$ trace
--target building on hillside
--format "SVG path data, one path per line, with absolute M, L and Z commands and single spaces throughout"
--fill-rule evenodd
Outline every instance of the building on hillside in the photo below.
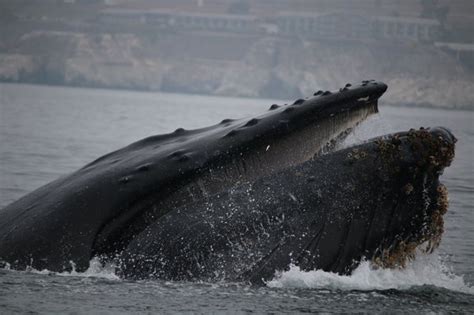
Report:
M 370 20 L 362 16 L 345 14 L 337 14 L 339 13 L 316 15 L 312 14 L 290 13 L 283 13 L 274 18 L 274 22 L 278 27 L 280 33 L 288 35 L 298 35 L 321 38 L 345 38 L 349 39 L 356 38 L 365 37 L 372 32 Z
M 472 69 L 474 69 L 474 43 L 463 43 L 441 42 L 434 42 L 434 46 L 454 55 L 457 60 L 467 65 Z
M 310 38 L 328 38 L 357 40 L 361 39 L 388 40 L 409 40 L 427 42 L 433 42 L 439 38 L 440 28 L 440 23 L 432 19 L 383 16 L 375 17 L 341 13 L 319 14 L 306 14 L 298 12 L 284 12 L 275 16 L 263 17 L 252 15 L 224 14 L 210 14 L 165 10 L 104 9 L 100 15 L 100 21 L 106 24 L 141 24 L 153 26 L 173 27 L 177 29 L 219 32 L 244 33 L 264 33 L 279 34 L 283 36 L 302 36 Z
M 247 15 L 213 14 L 189 13 L 160 10 L 149 10 L 111 9 L 106 9 L 101 12 L 100 17 L 101 22 L 107 24 L 121 24 L 119 23 L 152 25 L 172 27 L 180 29 L 212 31 L 231 32 L 254 32 L 258 30 L 258 20 L 255 16 Z
M 433 19 L 397 17 L 387 16 L 379 16 L 373 18 L 373 28 L 375 36 L 380 39 L 389 39 L 408 40 L 430 42 L 434 41 L 439 38 L 441 24 L 439 22 Z
M 179 28 L 194 30 L 214 31 L 231 32 L 256 32 L 258 29 L 259 20 L 255 16 L 247 15 L 231 15 L 227 14 L 217 15 L 202 14 L 198 13 L 194 14 L 188 13 L 178 13 L 169 19 L 169 24 Z

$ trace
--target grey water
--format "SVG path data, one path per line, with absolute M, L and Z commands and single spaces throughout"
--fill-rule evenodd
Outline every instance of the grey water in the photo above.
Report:
M 0 313 L 225 313 L 245 313 L 390 312 L 417 313 L 474 312 L 474 112 L 385 106 L 382 98 L 378 115 L 364 123 L 346 140 L 348 144 L 386 133 L 414 128 L 443 125 L 451 129 L 458 139 L 455 160 L 441 178 L 450 193 L 450 208 L 445 217 L 445 233 L 440 247 L 434 254 L 427 256 L 421 255 L 404 270 L 372 270 L 368 263 L 364 263 L 350 276 L 340 276 L 320 271 L 304 272 L 293 266 L 289 271 L 277 274 L 266 286 L 258 288 L 236 283 L 212 283 L 148 281 L 128 281 L 120 279 L 113 273 L 113 266 L 102 266 L 94 259 L 86 272 L 54 273 L 44 270 L 15 271 L 6 269 L 0 270 Z M 0 208 L 44 184 L 78 168 L 98 157 L 147 136 L 168 132 L 180 127 L 191 129 L 216 123 L 225 118 L 245 117 L 265 110 L 275 101 L 258 99 L 243 99 L 205 96 L 4 84 L 0 84 Z

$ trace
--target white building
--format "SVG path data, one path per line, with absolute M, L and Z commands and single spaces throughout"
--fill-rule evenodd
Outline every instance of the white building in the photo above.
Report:
M 377 38 L 388 39 L 413 40 L 414 41 L 432 41 L 436 40 L 439 34 L 441 24 L 437 21 L 432 19 L 400 17 L 382 16 L 374 17 L 373 25 L 375 34 Z

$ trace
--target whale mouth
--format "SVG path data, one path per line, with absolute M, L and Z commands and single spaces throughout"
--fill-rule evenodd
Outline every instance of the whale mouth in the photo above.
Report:
M 448 189 L 438 181 L 444 169 L 450 165 L 454 157 L 456 139 L 447 128 L 437 127 L 396 133 L 367 140 L 360 144 L 334 151 L 319 159 L 332 176 L 337 177 L 336 181 L 327 177 L 316 177 L 324 182 L 317 187 L 323 191 L 322 205 L 327 211 L 322 219 L 324 223 L 316 228 L 312 237 L 306 244 L 306 250 L 292 262 L 306 272 L 316 269 L 350 275 L 362 259 L 368 259 L 374 268 L 403 268 L 420 252 L 431 253 L 439 246 L 444 229 L 444 217 L 448 208 Z M 334 195 L 334 200 L 325 196 L 330 194 Z
M 401 156 L 399 158 L 413 164 L 412 171 L 415 175 L 413 180 L 418 181 L 418 191 L 415 183 L 407 183 L 402 188 L 402 194 L 408 196 L 406 204 L 410 204 L 409 200 L 410 194 L 424 201 L 420 209 L 410 209 L 420 213 L 415 219 L 414 228 L 408 233 L 401 231 L 388 246 L 382 245 L 377 249 L 371 260 L 374 267 L 391 268 L 404 268 L 408 262 L 414 259 L 417 252 L 431 253 L 439 246 L 444 229 L 444 216 L 449 208 L 448 191 L 445 185 L 439 182 L 439 177 L 445 168 L 450 165 L 454 157 L 454 150 L 457 140 L 448 128 L 440 127 L 429 129 L 422 128 L 389 136 L 389 141 L 394 145 L 406 140 L 412 153 L 409 158 Z M 393 146 L 380 142 L 380 149 L 385 158 L 394 158 Z
M 146 138 L 130 145 L 127 154 L 134 153 L 133 159 L 149 154 L 150 146 L 158 145 L 161 153 L 174 162 L 181 163 L 180 172 L 189 176 L 190 180 L 178 183 L 170 183 L 171 190 L 164 197 L 153 190 L 148 190 L 145 197 L 141 196 L 137 201 L 129 200 L 126 209 L 101 226 L 95 237 L 91 256 L 115 253 L 120 252 L 134 236 L 142 231 L 164 213 L 169 210 L 201 200 L 244 183 L 252 183 L 264 177 L 273 175 L 286 169 L 297 166 L 319 157 L 339 150 L 343 141 L 356 127 L 370 116 L 378 112 L 378 99 L 388 88 L 383 82 L 363 81 L 360 86 L 347 86 L 334 93 L 328 91 L 316 93 L 309 99 L 300 99 L 291 104 L 279 105 L 273 104 L 263 113 L 253 118 L 233 119 L 225 119 L 215 126 L 194 130 L 177 129 L 174 133 Z M 84 167 L 85 170 L 104 166 L 103 164 L 123 152 L 118 151 L 97 160 Z M 124 178 L 129 179 L 133 177 L 127 174 Z
M 404 268 L 419 250 L 431 252 L 439 245 L 443 231 L 443 216 L 447 210 L 447 190 L 438 180 L 444 168 L 449 166 L 454 156 L 455 137 L 446 129 L 440 128 L 413 130 L 380 137 L 352 147 L 337 150 L 263 178 L 251 184 L 238 186 L 229 192 L 220 194 L 208 202 L 197 202 L 185 205 L 175 214 L 153 224 L 130 243 L 118 262 L 121 276 L 137 279 L 152 277 L 183 280 L 198 279 L 201 273 L 211 280 L 233 274 L 230 279 L 245 280 L 255 284 L 263 284 L 262 280 L 272 278 L 276 270 L 286 270 L 291 263 L 306 271 L 317 269 L 349 275 L 364 258 L 369 259 L 375 268 Z M 185 228 L 178 224 L 190 218 L 192 223 Z M 217 247 L 229 252 L 229 256 L 215 251 Z M 290 227 L 289 232 L 281 231 L 285 223 Z M 305 204 L 304 197 L 309 197 L 310 202 Z M 228 219 L 237 216 L 237 222 Z M 250 260 L 252 254 L 259 258 Z M 314 175 L 307 177 L 301 174 Z
M 226 134 L 218 140 L 233 148 L 227 152 L 226 159 L 220 158 L 213 164 L 206 164 L 206 170 L 212 171 L 200 173 L 199 180 L 189 182 L 180 189 L 169 194 L 174 204 L 161 203 L 156 209 L 189 209 L 204 205 L 209 199 L 229 191 L 237 191 L 247 183 L 252 183 L 301 166 L 323 157 L 330 159 L 341 154 L 344 149 L 340 146 L 344 138 L 351 133 L 356 126 L 371 114 L 377 112 L 377 93 L 375 98 L 366 97 L 344 102 L 338 99 L 339 95 L 327 95 L 325 101 L 340 108 L 328 107 L 302 102 L 280 107 L 271 107 L 268 113 L 248 121 L 238 121 L 224 120 L 217 132 Z M 390 193 L 401 201 L 392 206 L 394 211 L 386 213 L 376 205 L 381 214 L 391 218 L 387 224 L 385 237 L 375 236 L 376 248 L 360 252 L 370 259 L 375 267 L 392 268 L 403 268 L 410 259 L 414 258 L 417 250 L 424 247 L 424 251 L 431 251 L 439 245 L 443 231 L 443 217 L 447 208 L 447 189 L 437 181 L 444 168 L 450 164 L 454 156 L 455 137 L 446 128 L 438 127 L 430 129 L 411 130 L 368 140 L 367 143 L 375 143 L 375 160 L 383 160 L 385 175 L 394 180 L 393 185 L 402 184 Z M 148 253 L 142 254 L 139 244 L 149 242 L 142 237 L 153 231 L 150 226 L 159 226 L 160 212 L 148 212 L 146 217 L 139 215 L 128 221 L 113 220 L 99 232 L 94 245 L 94 254 L 112 253 L 121 257 L 124 250 L 133 252 L 139 260 L 154 259 Z M 135 264 L 135 257 L 126 253 L 124 277 L 149 276 L 153 269 L 145 263 L 142 272 L 126 265 L 130 263 Z M 340 258 L 340 262 L 335 261 L 315 267 L 340 273 L 350 273 L 355 265 Z M 355 149 L 346 156 L 353 163 L 366 158 L 366 151 Z M 307 262 L 307 269 L 315 269 L 314 257 L 308 257 Z M 177 152 L 192 157 L 192 149 Z M 380 84 L 378 93 L 383 93 L 387 87 Z M 287 192 L 295 203 L 300 199 Z M 403 167 L 407 174 L 400 174 L 400 163 Z M 265 133 L 260 133 L 259 128 L 266 125 Z M 237 140 L 242 141 L 246 145 L 236 146 Z M 406 182 L 398 183 L 397 178 L 403 178 Z M 152 198 L 149 203 L 155 205 L 156 201 Z M 321 241 L 317 234 L 313 240 Z M 284 122 L 275 116 L 285 117 Z M 278 254 L 279 248 L 271 252 Z M 186 280 L 188 275 L 180 275 Z M 328 131 L 325 135 L 316 134 Z M 153 251 L 151 244 L 147 249 Z M 108 228 L 118 227 L 115 231 Z M 395 222 L 392 228 L 389 222 Z M 159 277 L 167 277 L 166 273 Z M 269 254 L 268 259 L 274 254 Z
M 370 260 L 374 269 L 381 268 L 400 269 L 405 268 L 408 262 L 414 260 L 418 252 L 430 254 L 439 247 L 444 230 L 444 220 L 443 216 L 446 214 L 448 207 L 448 192 L 446 186 L 438 182 L 436 190 L 438 193 L 436 197 L 436 203 L 437 207 L 432 211 L 430 215 L 425 216 L 425 223 L 417 233 L 415 233 L 404 239 L 397 239 L 388 248 L 380 247 Z
M 146 138 L 102 157 L 71 174 L 42 187 L 0 211 L 0 260 L 11 262 L 14 268 L 32 267 L 54 271 L 70 270 L 73 260 L 78 271 L 86 270 L 92 257 L 99 256 L 108 261 L 118 260 L 122 276 L 133 278 L 159 277 L 172 280 L 215 279 L 222 273 L 228 280 L 260 281 L 287 267 L 294 261 L 304 270 L 320 269 L 348 275 L 363 258 L 369 258 L 375 266 L 390 268 L 403 267 L 419 248 L 429 253 L 439 245 L 448 204 L 448 192 L 438 178 L 453 159 L 456 139 L 449 130 L 441 127 L 408 131 L 380 137 L 346 148 L 340 148 L 339 143 L 355 126 L 377 110 L 378 99 L 388 87 L 382 83 L 366 81 L 357 87 L 345 87 L 336 93 L 322 92 L 307 100 L 299 100 L 288 106 L 272 106 L 264 113 L 251 119 L 227 120 L 209 127 L 193 130 L 178 129 L 173 133 Z

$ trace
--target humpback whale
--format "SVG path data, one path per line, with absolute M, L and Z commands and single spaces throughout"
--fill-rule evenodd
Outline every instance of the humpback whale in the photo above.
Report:
M 374 265 L 385 267 L 402 267 L 421 245 L 428 251 L 436 247 L 443 231 L 443 216 L 447 208 L 447 191 L 438 178 L 454 157 L 455 138 L 446 128 L 420 129 L 379 137 L 350 148 L 339 149 L 338 144 L 357 124 L 378 111 L 378 100 L 388 87 L 381 82 L 363 81 L 361 85 L 348 85 L 336 92 L 322 92 L 309 99 L 300 99 L 290 105 L 273 105 L 265 112 L 253 118 L 236 120 L 226 119 L 216 125 L 194 130 L 177 129 L 173 133 L 149 137 L 99 158 L 91 163 L 38 189 L 0 210 L 0 261 L 16 269 L 30 267 L 54 271 L 85 270 L 94 256 L 115 263 L 119 275 L 133 279 L 156 278 L 178 280 L 222 280 L 243 281 L 260 284 L 272 277 L 277 270 L 284 270 L 292 263 L 305 270 L 320 269 L 348 275 L 363 259 L 370 259 Z

